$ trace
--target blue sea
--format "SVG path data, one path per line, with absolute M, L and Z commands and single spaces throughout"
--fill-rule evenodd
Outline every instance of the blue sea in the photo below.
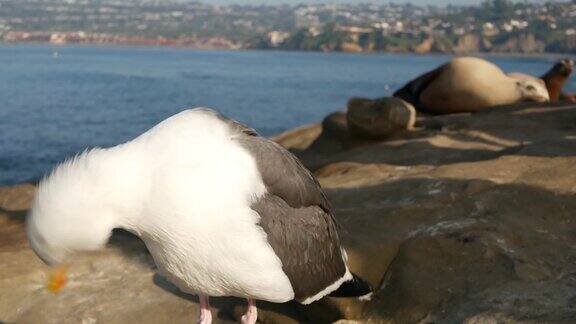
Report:
M 300 125 L 318 122 L 328 113 L 345 107 L 348 98 L 353 96 L 379 97 L 388 95 L 412 78 L 448 60 L 448 56 L 418 56 L 406 55 L 279 52 L 271 51 L 208 51 L 187 49 L 30 45 L 5 45 L 0 45 L 0 185 L 13 184 L 37 179 L 63 159 L 88 147 L 111 146 L 131 139 L 167 117 L 187 108 L 201 106 L 210 107 L 255 128 L 263 135 L 272 135 Z M 488 57 L 506 71 L 517 71 L 539 75 L 548 70 L 555 59 L 527 57 Z M 568 90 L 576 91 L 576 83 L 573 79 Z

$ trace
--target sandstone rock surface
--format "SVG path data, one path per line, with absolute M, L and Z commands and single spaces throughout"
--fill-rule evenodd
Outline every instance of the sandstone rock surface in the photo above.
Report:
M 413 106 L 401 99 L 393 97 L 386 97 L 373 100 L 362 98 L 353 98 L 349 100 L 346 117 L 348 126 L 351 134 L 360 137 L 372 139 L 383 139 L 401 130 L 408 130 L 413 128 L 416 117 L 416 112 Z
M 306 307 L 291 303 L 278 305 L 261 303 L 260 321 L 264 323 L 327 322 L 355 323 L 576 323 L 576 106 L 528 107 L 496 109 L 476 114 L 419 117 L 415 131 L 398 134 L 385 141 L 358 141 L 348 135 L 346 119 L 343 113 L 334 113 L 321 124 L 282 135 L 280 142 L 296 144 L 294 150 L 315 172 L 333 204 L 353 271 L 370 281 L 377 288 L 372 301 L 364 303 L 355 300 L 329 298 Z M 183 294 L 154 274 L 154 267 L 145 249 L 137 239 L 125 233 L 117 233 L 106 251 L 80 257 L 73 268 L 69 284 L 60 294 L 54 295 L 42 289 L 46 268 L 34 255 L 26 243 L 22 221 L 35 187 L 24 185 L 0 190 L 0 323 L 188 323 L 194 320 L 198 310 L 197 298 Z M 236 320 L 245 302 L 232 298 L 217 298 L 212 301 L 217 324 Z

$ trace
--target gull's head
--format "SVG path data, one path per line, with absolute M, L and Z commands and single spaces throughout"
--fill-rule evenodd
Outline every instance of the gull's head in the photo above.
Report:
M 106 193 L 102 189 L 98 168 L 94 168 L 92 160 L 88 157 L 89 153 L 84 154 L 60 165 L 46 178 L 40 184 L 26 222 L 26 230 L 31 247 L 39 257 L 47 264 L 53 266 L 58 266 L 69 263 L 76 252 L 93 250 L 97 250 L 105 246 L 115 225 L 113 214 L 105 199 Z

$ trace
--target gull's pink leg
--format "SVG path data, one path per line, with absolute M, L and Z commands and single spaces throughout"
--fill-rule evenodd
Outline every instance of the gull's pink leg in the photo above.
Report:
M 248 308 L 246 314 L 242 316 L 241 321 L 242 324 L 255 324 L 257 320 L 257 309 L 256 304 L 254 299 L 249 298 L 248 301 Z
M 209 301 L 209 297 L 204 295 L 199 295 L 200 307 L 200 317 L 198 321 L 198 324 L 211 324 L 212 320 L 212 317 L 210 309 Z

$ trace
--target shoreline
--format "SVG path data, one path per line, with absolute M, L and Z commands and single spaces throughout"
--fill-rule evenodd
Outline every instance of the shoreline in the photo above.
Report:
M 469 52 L 465 53 L 445 52 L 431 52 L 427 53 L 405 52 L 385 52 L 381 51 L 361 52 L 335 51 L 294 50 L 281 49 L 277 48 L 232 48 L 185 46 L 157 44 L 158 45 L 142 44 L 120 43 L 100 43 L 94 42 L 57 44 L 49 42 L 33 41 L 10 42 L 0 40 L 0 46 L 24 46 L 28 45 L 37 46 L 43 46 L 57 48 L 77 47 L 96 48 L 161 49 L 188 50 L 213 52 L 255 52 L 253 51 L 268 52 L 296 53 L 309 54 L 307 53 L 319 54 L 333 54 L 358 55 L 379 56 L 384 55 L 425 57 L 423 56 L 450 56 L 448 57 L 461 56 L 496 57 L 523 58 L 557 59 L 568 57 L 576 57 L 576 53 L 568 53 L 548 52 L 538 53 L 508 52 Z

